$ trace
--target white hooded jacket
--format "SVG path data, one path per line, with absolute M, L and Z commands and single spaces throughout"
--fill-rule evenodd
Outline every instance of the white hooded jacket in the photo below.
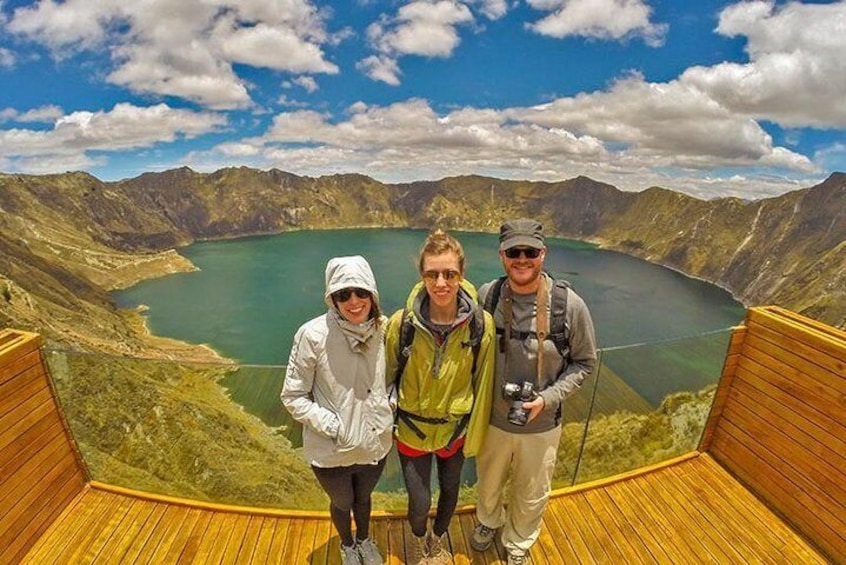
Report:
M 337 467 L 358 464 L 375 464 L 387 454 L 391 446 L 393 418 L 385 385 L 384 318 L 377 326 L 372 319 L 364 324 L 354 325 L 344 320 L 332 302 L 331 294 L 345 288 L 361 288 L 369 291 L 377 305 L 379 297 L 374 275 L 367 261 L 362 256 L 335 257 L 327 263 L 325 300 L 329 308 L 327 313 L 311 320 L 300 327 L 294 338 L 281 397 L 283 404 L 295 420 L 303 424 L 303 451 L 307 462 L 318 467 Z

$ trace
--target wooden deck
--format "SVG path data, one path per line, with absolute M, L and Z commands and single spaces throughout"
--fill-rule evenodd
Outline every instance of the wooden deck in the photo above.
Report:
M 532 551 L 533 564 L 585 563 L 828 563 L 818 550 L 791 529 L 777 515 L 742 486 L 708 454 L 702 454 L 652 472 L 596 488 L 584 489 L 554 498 L 545 516 L 542 538 Z M 163 500 L 157 501 L 108 490 L 95 485 L 83 489 L 33 547 L 22 563 L 245 563 L 324 564 L 339 563 L 339 541 L 325 518 L 296 517 L 186 506 Z M 449 533 L 456 564 L 476 563 L 487 564 L 502 563 L 500 547 L 481 554 L 469 548 L 469 538 L 475 524 L 472 512 L 463 512 L 454 520 Z M 374 519 L 372 534 L 390 563 L 403 563 L 407 525 L 403 519 Z
M 531 562 L 538 564 L 585 563 L 846 563 L 846 349 L 846 334 L 778 309 L 751 310 L 744 327 L 736 330 L 700 450 L 669 463 L 556 493 L 545 515 L 541 538 L 531 551 Z M 0 563 L 226 563 L 339 564 L 339 541 L 324 513 L 270 511 L 200 503 L 130 491 L 91 481 L 58 409 L 41 357 L 37 335 L 0 331 Z M 468 541 L 475 523 L 472 509 L 463 509 L 452 522 L 449 536 L 456 563 L 503 564 L 501 546 L 482 553 L 471 550 Z M 377 515 L 371 532 L 390 563 L 404 563 L 404 546 L 410 533 L 402 516 Z

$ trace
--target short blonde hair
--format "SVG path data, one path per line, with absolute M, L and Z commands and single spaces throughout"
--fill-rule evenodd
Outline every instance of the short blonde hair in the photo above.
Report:
M 437 255 L 441 255 L 445 253 L 452 252 L 458 257 L 460 273 L 463 275 L 465 271 L 465 256 L 462 245 L 456 239 L 440 228 L 437 228 L 429 234 L 420 249 L 418 260 L 418 268 L 420 273 L 423 273 L 424 260 L 426 256 Z

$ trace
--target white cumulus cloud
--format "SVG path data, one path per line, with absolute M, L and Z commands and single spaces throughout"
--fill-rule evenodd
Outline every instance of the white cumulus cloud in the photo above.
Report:
M 57 59 L 73 55 L 77 51 L 110 49 L 113 67 L 107 77 L 109 81 L 140 93 L 180 97 L 216 109 L 241 108 L 251 105 L 247 84 L 236 73 L 234 65 L 239 64 L 294 73 L 338 73 L 338 66 L 327 60 L 321 46 L 332 41 L 324 28 L 326 16 L 307 0 L 287 0 L 283 3 L 254 0 L 141 0 L 129 2 L 122 0 L 68 0 L 60 3 L 53 0 L 44 0 L 32 6 L 16 8 L 7 22 L 6 29 L 17 35 L 47 45 Z
M 0 130 L 0 154 L 5 156 L 8 169 L 31 173 L 50 172 L 72 168 L 86 167 L 98 163 L 89 155 L 89 151 L 116 152 L 152 146 L 158 143 L 172 142 L 179 138 L 191 138 L 218 130 L 226 124 L 226 119 L 218 114 L 171 108 L 165 104 L 143 107 L 123 103 L 115 105 L 110 111 L 79 111 L 57 117 L 51 130 L 16 128 Z M 50 162 L 61 168 L 45 169 Z
M 319 89 L 317 82 L 314 77 L 308 76 L 301 76 L 295 78 L 292 82 L 306 90 L 307 92 L 312 93 Z
M 450 0 L 441 0 L 434 2 L 418 0 L 401 7 L 394 17 L 385 16 L 368 27 L 367 36 L 373 48 L 379 54 L 365 58 L 357 66 L 371 78 L 394 85 L 399 84 L 398 58 L 409 55 L 448 58 L 461 41 L 456 26 L 472 23 L 474 19 L 470 9 L 462 3 Z
M 392 86 L 396 86 L 400 84 L 400 78 L 401 72 L 397 60 L 391 57 L 374 55 L 365 58 L 356 64 L 356 68 L 372 79 L 377 81 L 381 81 Z
M 4 68 L 9 69 L 14 67 L 16 63 L 16 58 L 13 52 L 9 49 L 0 47 L 0 69 Z
M 557 127 L 594 136 L 610 144 L 624 147 L 627 153 L 660 158 L 662 165 L 702 168 L 723 164 L 748 165 L 764 158 L 773 159 L 773 140 L 757 122 L 742 114 L 733 113 L 693 86 L 680 81 L 665 83 L 648 83 L 638 74 L 614 83 L 608 91 L 585 94 L 559 99 L 544 105 L 528 108 L 513 108 L 506 113 L 511 117 L 545 127 Z M 808 159 L 784 149 L 782 154 L 793 157 L 780 160 L 783 167 L 811 171 L 814 167 Z
M 16 117 L 16 121 L 21 122 L 27 122 L 46 123 L 53 122 L 61 117 L 64 112 L 59 106 L 53 105 L 47 105 L 20 113 Z
M 644 0 L 526 0 L 534 9 L 553 12 L 528 26 L 538 34 L 559 38 L 578 36 L 608 40 L 619 40 L 640 36 L 648 45 L 657 47 L 663 44 L 667 28 L 667 24 L 657 24 L 650 21 L 652 9 Z
M 478 6 L 478 9 L 483 15 L 492 20 L 496 20 L 505 16 L 509 8 L 507 0 L 476 0 L 470 4 Z
M 288 112 L 277 115 L 264 137 L 249 140 L 250 146 L 260 146 L 267 166 L 291 166 L 295 162 L 303 164 L 308 175 L 336 159 L 330 170 L 357 165 L 360 171 L 380 177 L 389 169 L 394 175 L 415 175 L 419 178 L 429 178 L 439 173 L 474 172 L 496 168 L 530 175 L 553 162 L 572 172 L 571 163 L 587 164 L 604 161 L 607 151 L 600 141 L 588 135 L 577 135 L 559 128 L 546 128 L 526 123 L 517 123 L 499 111 L 467 108 L 440 115 L 425 100 L 414 99 L 386 106 L 371 106 L 360 102 L 348 107 L 346 120 L 336 122 L 331 115 L 308 110 Z M 231 155 L 233 147 L 227 145 L 217 148 L 221 153 Z
M 722 11 L 716 31 L 730 37 L 747 36 L 748 63 L 724 63 L 710 67 L 693 67 L 684 72 L 679 80 L 703 91 L 716 102 L 737 114 L 772 121 L 786 127 L 846 127 L 846 44 L 846 2 L 827 4 L 803 4 L 792 2 L 778 8 L 774 2 L 754 1 L 735 4 Z

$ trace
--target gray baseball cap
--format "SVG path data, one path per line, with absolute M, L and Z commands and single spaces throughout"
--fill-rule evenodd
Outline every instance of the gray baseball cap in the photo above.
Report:
M 499 238 L 500 244 L 500 250 L 506 250 L 515 247 L 527 247 L 539 249 L 544 248 L 544 240 L 543 225 L 534 220 L 522 218 L 524 219 L 509 220 L 501 225 Z

